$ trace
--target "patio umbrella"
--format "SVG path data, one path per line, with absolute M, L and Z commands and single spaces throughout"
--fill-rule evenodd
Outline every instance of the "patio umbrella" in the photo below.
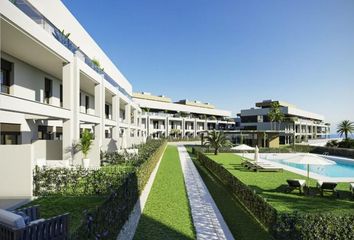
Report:
M 232 150 L 236 150 L 243 151 L 243 158 L 244 156 L 244 152 L 247 151 L 252 151 L 256 149 L 253 147 L 251 147 L 245 144 L 242 144 L 231 148 Z
M 287 159 L 284 160 L 291 163 L 293 163 L 307 165 L 307 183 L 309 180 L 309 165 L 331 165 L 336 164 L 335 162 L 322 157 L 314 154 L 303 154 Z
M 255 162 L 259 161 L 259 149 L 257 145 L 255 148 L 254 162 L 255 160 Z

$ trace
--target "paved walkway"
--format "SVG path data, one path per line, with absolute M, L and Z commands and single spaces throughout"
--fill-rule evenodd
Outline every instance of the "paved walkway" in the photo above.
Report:
M 146 203 L 155 178 L 160 164 L 164 154 L 166 147 L 154 169 L 152 172 L 146 185 L 134 207 L 134 208 L 130 214 L 129 218 L 124 225 L 117 237 L 117 240 L 132 240 L 136 231 L 141 215 L 143 212 Z
M 192 214 L 193 222 L 196 230 L 197 240 L 204 240 L 223 239 L 232 240 L 234 239 L 219 210 L 216 205 L 209 192 L 192 161 L 185 147 L 182 145 L 178 146 L 179 155 L 184 175 L 185 183 L 190 206 Z

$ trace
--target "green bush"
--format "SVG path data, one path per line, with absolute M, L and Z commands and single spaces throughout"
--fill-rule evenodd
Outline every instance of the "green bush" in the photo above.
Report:
M 231 191 L 257 218 L 262 224 L 269 228 L 274 224 L 276 217 L 276 210 L 265 201 L 267 200 L 258 195 L 250 188 L 234 176 L 226 169 L 221 165 L 217 163 L 198 150 L 199 149 L 194 148 L 194 152 L 197 156 L 197 160 L 205 167 L 221 180 Z
M 313 214 L 299 213 L 295 212 L 291 214 L 282 214 L 278 217 L 277 222 L 273 230 L 273 234 L 276 239 L 287 239 L 300 240 L 304 239 L 339 240 L 354 240 L 354 215 L 345 215 L 341 216 L 330 214 L 321 213 Z
M 354 149 L 354 139 L 351 139 L 347 138 L 349 139 L 344 139 L 344 140 L 338 143 L 338 147 L 341 148 L 349 148 Z
M 128 218 L 141 192 L 144 188 L 152 172 L 163 153 L 166 146 L 166 142 L 161 140 L 150 140 L 139 149 L 138 159 L 134 170 L 125 176 L 120 186 L 112 189 L 105 202 L 97 207 L 93 212 L 86 212 L 81 225 L 71 236 L 72 239 L 116 239 L 119 232 Z
M 46 168 L 42 169 L 35 167 L 33 179 L 34 185 L 34 190 L 33 192 L 34 196 L 63 195 L 64 196 L 93 195 L 106 195 L 110 193 L 111 189 L 120 186 L 122 181 L 128 173 L 132 172 L 133 168 L 127 165 L 123 166 L 115 166 L 105 167 L 98 169 L 91 169 L 77 168 L 73 169 L 65 168 Z
M 354 240 L 354 214 L 339 215 L 320 213 L 299 213 L 295 212 L 291 213 L 279 213 L 263 198 L 233 175 L 221 165 L 211 159 L 203 153 L 203 148 L 197 147 L 193 147 L 193 153 L 197 156 L 197 160 L 224 183 L 230 190 L 240 201 L 272 234 L 275 238 L 281 240 L 285 239 L 292 240 L 300 240 L 304 239 L 313 240 L 317 239 L 326 240 Z M 303 150 L 307 150 L 304 146 Z

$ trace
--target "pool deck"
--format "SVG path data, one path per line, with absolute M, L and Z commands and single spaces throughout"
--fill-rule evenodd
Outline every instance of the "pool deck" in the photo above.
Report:
M 272 155 L 273 156 L 280 156 L 301 154 L 303 153 L 260 153 L 260 157 L 262 162 L 268 163 L 271 164 L 276 167 L 282 168 L 287 171 L 293 172 L 303 176 L 307 177 L 307 171 L 303 170 L 283 164 L 272 161 L 262 158 L 262 156 Z M 310 178 L 320 181 L 329 182 L 338 182 L 336 183 L 343 182 L 354 182 L 354 177 L 330 177 L 321 175 L 310 171 Z M 245 158 L 254 159 L 254 154 L 252 153 L 243 154 L 235 153 L 237 155 L 245 157 Z M 350 160 L 354 162 L 354 159 L 347 159 Z M 339 157 L 338 158 L 344 159 L 345 158 Z M 337 156 L 328 156 L 331 157 L 335 157 Z M 321 156 L 323 155 L 318 155 Z

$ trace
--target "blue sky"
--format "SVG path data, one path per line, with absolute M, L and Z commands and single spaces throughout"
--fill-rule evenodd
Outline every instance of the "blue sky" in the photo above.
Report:
M 278 99 L 293 103 L 306 110 L 324 114 L 327 120 L 334 125 L 339 121 L 345 119 L 354 120 L 354 0 L 306 0 L 288 1 L 284 0 L 270 1 L 259 0 L 245 1 L 227 0 L 217 1 L 195 0 L 182 0 L 174 1 L 158 0 L 142 1 L 132 0 L 120 1 L 106 0 L 99 3 L 80 0 L 62 0 L 132 84 L 135 91 L 146 91 L 156 94 L 164 94 L 176 100 L 184 98 L 210 102 L 221 108 L 230 110 L 235 114 L 242 108 L 252 107 L 256 101 L 264 99 Z

